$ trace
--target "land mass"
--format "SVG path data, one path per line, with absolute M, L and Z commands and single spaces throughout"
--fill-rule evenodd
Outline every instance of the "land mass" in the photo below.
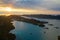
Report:
M 32 17 L 39 18 L 50 19 L 55 19 L 60 20 L 60 15 L 51 15 L 39 14 L 40 15 L 36 14 L 38 15 L 23 15 L 25 16 Z
M 12 20 L 21 21 L 29 23 L 36 25 L 43 27 L 45 27 L 45 25 L 44 24 L 49 22 L 41 21 L 33 19 L 26 18 L 19 15 L 12 15 L 10 16 Z

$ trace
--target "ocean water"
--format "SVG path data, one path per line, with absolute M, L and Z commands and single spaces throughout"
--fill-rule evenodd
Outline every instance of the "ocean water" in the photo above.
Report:
M 41 21 L 47 21 L 49 23 L 45 24 L 44 23 L 45 27 L 44 28 L 37 26 L 39 25 L 34 25 L 29 23 L 18 21 L 13 21 L 13 26 L 14 24 L 15 29 L 10 32 L 14 34 L 15 34 L 16 38 L 16 40 L 58 40 L 58 36 L 60 35 L 60 20 L 48 19 L 38 19 Z

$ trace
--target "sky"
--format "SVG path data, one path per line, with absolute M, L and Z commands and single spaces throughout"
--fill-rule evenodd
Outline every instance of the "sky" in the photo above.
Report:
M 16 8 L 23 8 L 28 9 L 37 10 L 38 11 L 37 14 L 39 13 L 42 14 L 60 14 L 60 0 L 0 0 L 0 6 L 4 6 L 10 4 L 11 4 Z

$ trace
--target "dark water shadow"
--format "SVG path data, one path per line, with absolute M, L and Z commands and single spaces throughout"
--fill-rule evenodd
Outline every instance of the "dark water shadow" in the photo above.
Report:
M 16 36 L 14 34 L 10 33 L 9 32 L 14 29 L 15 29 L 15 28 L 11 22 L 11 19 L 8 17 L 4 16 L 0 16 L 0 40 L 15 40 Z

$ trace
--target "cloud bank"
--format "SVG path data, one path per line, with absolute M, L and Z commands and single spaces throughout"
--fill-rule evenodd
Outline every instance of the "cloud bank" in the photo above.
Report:
M 17 7 L 24 8 L 28 8 L 32 9 L 45 10 L 49 10 L 60 11 L 60 0 L 0 0 L 0 4 L 10 4 L 10 2 L 13 6 L 19 8 Z

